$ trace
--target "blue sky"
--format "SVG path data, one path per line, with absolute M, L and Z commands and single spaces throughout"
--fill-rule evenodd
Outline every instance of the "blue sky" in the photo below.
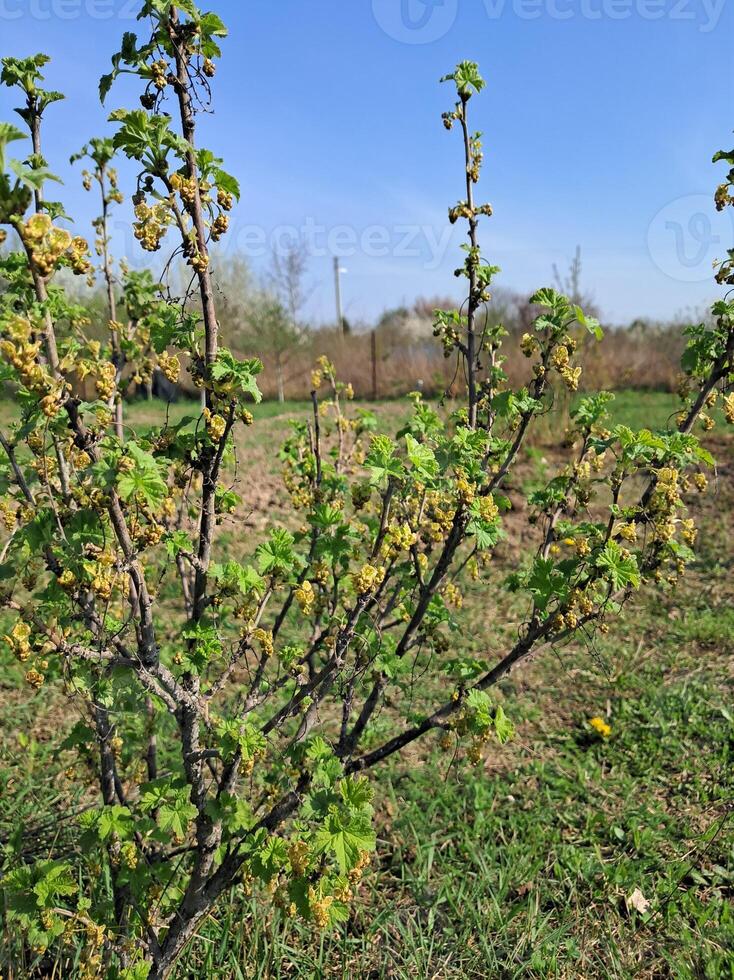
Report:
M 242 183 L 243 194 L 226 247 L 246 251 L 256 269 L 264 268 L 270 246 L 298 231 L 310 246 L 311 316 L 325 320 L 334 315 L 330 252 L 342 254 L 345 313 L 353 320 L 370 320 L 383 309 L 418 297 L 454 294 L 460 234 L 449 230 L 446 209 L 463 195 L 459 133 L 445 133 L 439 115 L 452 104 L 450 87 L 438 85 L 438 78 L 465 57 L 479 62 L 489 88 L 472 105 L 474 127 L 484 130 L 486 161 L 480 196 L 494 205 L 495 216 L 482 224 L 485 255 L 503 269 L 501 284 L 526 292 L 551 281 L 553 263 L 566 267 L 578 243 L 582 247 L 585 285 L 611 322 L 622 322 L 636 316 L 665 317 L 715 298 L 710 263 L 732 243 L 732 218 L 716 215 L 711 197 L 724 165 L 711 166 L 712 152 L 732 142 L 734 2 L 724 0 L 210 0 L 231 29 L 215 84 L 215 113 L 201 118 L 201 141 L 221 155 Z M 52 167 L 66 179 L 62 195 L 80 230 L 96 210 L 66 162 L 83 141 L 107 129 L 95 86 L 124 30 L 136 30 L 133 0 L 0 0 L 0 54 L 50 53 L 48 83 L 67 92 L 68 101 L 49 110 L 46 135 Z M 123 84 L 113 89 L 106 108 L 134 104 L 136 89 Z M 117 233 L 117 249 L 135 255 L 124 210 Z M 1 90 L 0 118 L 10 119 L 11 95 Z

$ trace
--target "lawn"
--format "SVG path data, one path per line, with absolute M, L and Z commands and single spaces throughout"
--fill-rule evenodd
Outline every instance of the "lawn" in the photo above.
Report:
M 179 977 L 508 978 L 701 978 L 719 980 L 734 978 L 734 548 L 734 439 L 717 430 L 709 441 L 720 467 L 708 495 L 697 502 L 701 532 L 697 561 L 680 586 L 643 593 L 609 635 L 525 663 L 501 683 L 503 707 L 518 728 L 514 742 L 494 748 L 480 769 L 461 767 L 431 739 L 384 769 L 378 782 L 378 850 L 348 924 L 326 935 L 263 908 L 263 894 L 239 895 L 209 920 L 186 954 Z M 33 696 L 19 681 L 18 665 L 7 663 L 0 678 L 0 840 L 23 831 L 35 853 L 63 849 L 74 810 L 86 802 L 56 748 L 73 719 L 63 697 Z M 285 500 L 273 447 L 287 430 L 287 418 L 307 410 L 303 403 L 259 405 L 255 422 L 237 449 L 248 462 L 246 530 L 224 527 L 233 551 L 248 551 Z M 479 592 L 467 585 L 465 629 L 454 637 L 457 650 L 485 651 L 489 661 L 504 648 L 520 613 L 501 585 L 518 556 L 509 547 L 497 555 L 501 566 L 495 589 Z M 613 416 L 624 424 L 664 428 L 669 424 L 673 399 L 668 394 L 621 392 Z M 553 462 L 551 446 L 560 433 L 541 432 L 508 493 L 520 505 L 519 487 L 536 482 Z M 18 962 L 17 945 L 7 933 L 0 954 L 0 972 L 7 978 L 28 976 L 32 961 Z M 128 415 L 136 426 L 161 421 L 159 403 L 139 403 Z M 396 420 L 407 412 L 406 402 L 378 404 L 378 414 Z M 588 723 L 595 715 L 606 720 L 611 733 L 603 738 Z M 73 954 L 54 975 L 75 976 Z M 177 419 L 196 407 L 177 403 L 169 411 Z M 4 428 L 14 409 L 3 404 L 0 414 Z

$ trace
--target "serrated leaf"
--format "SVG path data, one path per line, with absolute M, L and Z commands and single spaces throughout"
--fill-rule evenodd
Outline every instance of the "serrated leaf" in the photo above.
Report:
M 332 811 L 327 816 L 324 826 L 317 831 L 314 837 L 315 853 L 331 853 L 335 856 L 341 873 L 346 874 L 356 866 L 361 852 L 375 850 L 376 836 L 367 818 L 361 815 Z
M 140 495 L 150 507 L 158 508 L 167 495 L 168 491 L 167 486 L 161 475 L 156 461 L 153 456 L 141 449 L 132 441 L 125 446 L 126 452 L 134 461 L 134 468 L 127 472 L 122 472 L 118 477 L 117 485 L 120 496 L 124 501 L 130 500 Z
M 608 541 L 595 563 L 602 570 L 611 582 L 615 589 L 622 589 L 631 586 L 635 588 L 640 588 L 641 576 L 637 561 L 633 554 L 624 554 L 620 545 L 614 541 Z
M 439 466 L 434 453 L 432 449 L 426 445 L 417 441 L 412 435 L 408 434 L 405 436 L 408 459 L 415 470 L 424 477 L 431 479 L 437 475 L 439 471 Z
M 504 744 L 513 738 L 515 733 L 514 726 L 510 720 L 505 714 L 501 705 L 498 705 L 495 710 L 493 720 L 494 729 L 500 744 Z

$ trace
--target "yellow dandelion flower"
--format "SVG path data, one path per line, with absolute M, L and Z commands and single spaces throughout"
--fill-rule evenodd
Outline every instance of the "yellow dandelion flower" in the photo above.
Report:
M 608 738 L 612 732 L 612 727 L 599 716 L 595 716 L 589 720 L 589 725 L 604 739 Z

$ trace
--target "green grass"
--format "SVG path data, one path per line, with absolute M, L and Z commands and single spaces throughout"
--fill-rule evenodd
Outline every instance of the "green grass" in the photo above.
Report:
M 734 723 L 718 684 L 716 663 L 708 676 L 664 684 L 666 665 L 660 659 L 640 673 L 630 668 L 609 686 L 611 737 L 603 741 L 588 727 L 586 714 L 541 724 L 505 761 L 499 748 L 487 771 L 456 771 L 448 755 L 432 753 L 416 767 L 392 766 L 383 782 L 378 874 L 364 887 L 355 915 L 346 930 L 330 937 L 310 937 L 303 928 L 275 917 L 256 915 L 245 935 L 233 926 L 257 906 L 229 909 L 218 922 L 210 922 L 188 957 L 183 976 L 232 977 L 500 977 L 731 978 L 734 967 L 734 936 L 731 801 L 734 797 Z M 629 899 L 637 889 L 651 905 L 646 915 L 634 910 Z M 588 712 L 605 708 L 596 701 Z
M 645 426 L 655 429 L 666 429 L 672 424 L 677 405 L 675 396 L 663 391 L 647 391 L 621 390 L 616 393 L 611 409 L 615 422 L 635 427 Z M 182 400 L 170 403 L 167 409 L 165 402 L 155 399 L 149 402 L 143 400 L 132 402 L 126 406 L 126 415 L 131 425 L 159 423 L 167 410 L 172 422 L 178 422 L 184 415 L 196 413 L 198 403 L 194 400 Z M 285 415 L 303 415 L 311 412 L 310 402 L 289 400 L 282 403 L 275 401 L 266 401 L 250 407 L 256 420 L 276 418 Z M 12 399 L 0 400 L 0 424 L 6 424 L 16 417 L 17 405 Z M 394 405 L 394 401 L 387 400 L 373 403 L 378 412 Z M 407 404 L 407 399 L 397 399 L 398 404 Z M 575 403 L 584 395 L 577 395 L 573 397 Z
M 171 423 L 176 423 L 186 415 L 199 414 L 198 402 L 189 398 L 169 403 L 156 399 L 149 401 L 141 400 L 128 403 L 125 408 L 125 413 L 130 425 L 160 424 L 167 415 Z M 264 401 L 259 404 L 250 406 L 251 411 L 256 421 L 279 417 L 283 415 L 299 415 L 311 410 L 310 402 L 289 400 L 282 403 L 275 401 Z M 0 399 L 0 424 L 6 425 L 17 417 L 17 405 L 12 399 Z
M 616 392 L 614 400 L 610 406 L 610 412 L 615 423 L 626 425 L 635 428 L 647 427 L 656 430 L 664 430 L 673 426 L 676 412 L 679 404 L 675 396 L 667 392 L 623 390 Z

